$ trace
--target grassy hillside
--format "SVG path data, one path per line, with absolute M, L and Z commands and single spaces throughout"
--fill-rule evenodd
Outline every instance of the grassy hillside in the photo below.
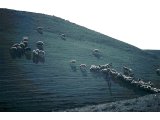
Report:
M 99 79 L 93 77 L 89 70 L 89 66 L 93 64 L 103 64 L 112 62 L 114 68 L 121 72 L 122 68 L 124 65 L 132 68 L 136 76 L 147 81 L 150 80 L 158 87 L 160 87 L 160 77 L 156 75 L 155 71 L 160 65 L 160 61 L 159 57 L 154 57 L 149 53 L 133 46 L 110 37 L 96 32 L 57 17 L 27 12 L 16 11 L 5 9 L 0 9 L 0 73 L 0 81 L 2 85 L 1 90 L 0 104 L 7 106 L 5 109 L 14 110 L 12 111 L 21 110 L 26 111 L 31 109 L 25 107 L 34 102 L 38 105 L 33 109 L 33 105 L 31 106 L 33 111 L 40 110 L 49 109 L 59 110 L 79 106 L 83 106 L 84 104 L 95 104 L 129 98 L 142 94 L 137 94 L 132 90 L 122 87 L 115 83 L 112 83 L 112 96 L 108 96 L 109 93 L 106 81 Z M 35 45 L 36 41 L 40 40 L 44 41 L 45 45 L 44 48 L 46 52 L 46 60 L 45 64 L 34 64 L 30 61 L 23 59 L 12 60 L 8 51 L 12 44 L 21 41 L 23 36 L 29 36 L 29 45 L 32 49 L 36 49 Z M 87 75 L 83 75 L 80 70 L 73 72 L 69 65 L 69 61 L 73 59 L 77 59 L 77 65 L 83 64 L 87 64 L 88 68 Z M 102 58 L 98 59 L 92 55 L 92 49 L 99 49 L 102 53 Z M 39 34 L 36 30 L 39 26 L 43 27 L 44 31 L 43 35 Z M 59 34 L 63 34 L 62 33 L 66 35 L 66 41 L 62 40 Z M 18 102 L 22 102 L 22 105 L 15 109 Z M 10 98 L 9 102 L 3 102 L 8 100 L 8 96 Z M 12 101 L 16 102 L 13 104 L 9 103 Z M 41 107 L 37 102 L 38 100 L 41 105 Z M 25 98 L 25 102 L 21 100 Z M 15 95 L 18 96 L 16 99 Z M 39 108 L 35 108 L 39 106 Z
M 145 52 L 146 52 L 156 59 L 160 59 L 160 50 L 145 50 Z
M 160 98 L 159 94 L 153 94 L 151 95 L 147 95 L 142 97 L 126 100 L 114 102 L 103 104 L 91 106 L 87 106 L 80 108 L 79 108 L 68 110 L 65 111 L 72 112 L 159 112 L 160 110 Z

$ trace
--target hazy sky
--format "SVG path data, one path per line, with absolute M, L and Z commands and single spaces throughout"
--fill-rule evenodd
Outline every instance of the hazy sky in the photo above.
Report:
M 159 45 L 160 35 L 160 0 L 0 0 L 0 8 L 8 8 L 12 9 L 28 11 L 48 14 L 57 16 L 78 24 L 94 30 L 120 40 L 126 42 L 143 49 L 160 49 L 160 43 Z

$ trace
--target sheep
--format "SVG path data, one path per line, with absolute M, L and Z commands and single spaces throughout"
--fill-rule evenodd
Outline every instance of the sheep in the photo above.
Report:
M 21 48 L 25 49 L 25 45 L 22 41 L 19 45 L 21 46 Z
M 25 49 L 25 56 L 27 60 L 31 60 L 32 55 L 31 48 L 27 47 Z
M 109 67 L 109 72 L 113 78 L 116 78 L 118 74 L 118 72 L 113 69 L 110 69 Z
M 44 63 L 45 61 L 45 52 L 43 50 L 39 50 L 38 54 L 39 60 L 39 62 Z
M 37 49 L 32 51 L 33 56 L 32 59 L 33 63 L 34 63 L 38 64 L 39 62 L 44 63 L 45 61 L 45 52 L 42 50 Z
M 132 73 L 132 69 L 128 68 L 124 66 L 123 67 L 123 71 L 124 75 L 128 76 L 132 76 L 132 78 L 134 74 Z
M 37 32 L 41 34 L 43 34 L 43 27 L 37 27 Z
M 43 45 L 45 44 L 41 41 L 38 41 L 37 43 L 36 41 L 36 45 L 39 50 L 43 50 Z
M 148 91 L 146 92 L 151 92 L 151 88 L 153 87 L 149 86 L 143 86 L 143 90 Z
M 24 45 L 25 48 L 28 47 L 28 41 L 22 41 L 22 42 L 25 46 Z
M 80 68 L 86 68 L 88 66 L 85 64 L 80 64 Z
M 99 72 L 100 71 L 100 67 L 95 65 L 91 65 L 90 70 L 92 72 Z
M 17 47 L 17 57 L 20 58 L 22 57 L 24 52 L 23 53 L 23 49 L 19 44 Z
M 160 89 L 154 88 L 153 87 L 153 83 L 150 82 L 152 81 L 146 82 L 144 82 L 144 81 L 140 79 L 136 80 L 135 79 L 132 75 L 133 73 L 132 74 L 132 69 L 126 68 L 128 67 L 123 67 L 125 73 L 126 71 L 127 73 L 127 75 L 122 75 L 124 74 L 119 73 L 115 70 L 107 66 L 109 65 L 107 64 L 103 65 L 95 66 L 97 65 L 91 65 L 90 70 L 92 72 L 94 72 L 94 74 L 97 73 L 102 77 L 103 77 L 108 81 L 110 81 L 112 79 L 119 81 L 120 80 L 130 85 L 138 88 L 147 92 L 155 93 L 159 93 L 160 91 Z M 82 65 L 80 66 L 86 66 L 84 65 L 86 64 Z M 112 65 L 111 63 L 110 65 Z
M 70 61 L 69 61 L 71 69 L 73 70 L 71 71 L 75 71 L 73 72 L 77 71 L 76 60 L 72 60 Z
M 125 79 L 123 75 L 120 73 L 118 73 L 116 77 L 116 80 L 124 80 Z
M 97 65 L 91 65 L 90 70 L 92 72 L 98 72 L 104 69 L 107 69 L 112 67 L 112 63 L 108 64 L 96 66 Z
M 94 68 L 92 69 L 96 68 L 96 65 L 91 65 L 90 69 L 91 69 Z
M 94 49 L 93 52 L 100 52 L 99 49 Z
M 20 45 L 17 43 L 16 43 L 12 45 L 12 47 L 16 47 Z
M 22 57 L 24 52 L 22 51 L 24 51 L 22 47 L 21 48 L 20 44 L 16 43 L 15 45 L 14 43 L 10 49 L 10 54 L 13 59 L 18 58 L 16 57 L 21 58 Z
M 109 71 L 110 72 L 112 71 L 108 68 L 106 68 L 99 71 L 102 73 L 108 75 Z
M 35 62 L 37 64 L 39 61 L 38 55 L 38 51 L 37 50 L 33 50 L 32 54 L 33 54 L 32 60 L 34 64 Z
M 150 92 L 151 92 L 152 88 L 151 86 L 145 85 L 141 85 L 140 88 L 145 91 Z M 153 90 L 153 92 L 154 92 L 154 91 Z
M 127 72 L 131 70 L 125 66 L 123 66 L 123 67 L 124 72 Z
M 159 77 L 160 75 L 160 69 L 157 69 L 156 72 Z
M 99 49 L 94 49 L 92 52 L 92 53 L 95 57 L 100 58 L 101 56 L 101 51 L 100 53 Z
M 76 63 L 76 60 L 71 60 L 70 63 Z
M 124 79 L 122 80 L 126 81 L 126 82 L 131 84 L 134 80 L 133 79 L 132 77 L 128 77 L 124 75 L 123 76 Z M 134 82 L 134 83 L 135 83 L 136 82 Z
M 108 67 L 107 69 L 104 69 L 100 70 L 100 74 L 101 72 L 102 74 L 101 73 L 102 77 L 107 78 L 109 77 L 107 76 L 111 77 L 112 75 L 111 76 L 111 71 Z
M 24 55 L 25 51 L 25 44 L 21 42 L 19 45 L 22 49 L 22 55 Z
M 43 46 L 44 45 L 43 41 L 39 41 L 35 44 Z
M 12 58 L 13 59 L 15 59 L 17 56 L 17 47 L 11 47 L 9 51 Z
M 112 67 L 112 63 L 109 63 L 108 66 L 110 69 Z
M 142 85 L 153 86 L 153 82 L 152 84 L 151 81 L 145 82 L 142 80 L 138 80 L 139 84 Z
M 153 87 L 154 84 L 153 83 L 152 84 L 150 80 L 147 84 L 148 85 L 152 87 Z
M 26 36 L 25 38 L 24 36 L 20 44 L 23 43 L 25 48 L 28 46 L 28 37 Z
M 23 37 L 23 41 L 27 41 L 28 43 L 28 37 Z
M 151 87 L 151 91 L 154 93 L 159 93 L 160 91 L 160 89 L 155 88 Z
M 43 47 L 44 43 L 42 41 L 38 41 L 37 40 L 36 45 L 38 49 L 32 51 L 33 56 L 32 60 L 34 64 L 35 63 L 38 64 L 39 62 L 44 63 L 45 61 L 45 50 L 44 52 Z
M 87 75 L 87 65 L 85 64 L 80 64 L 80 68 L 82 75 L 86 77 Z
M 77 66 L 76 65 L 76 60 L 71 60 L 70 62 L 70 66 L 73 67 Z
M 125 79 L 133 79 L 133 77 L 123 75 Z
M 112 67 L 112 63 L 108 63 L 110 64 L 100 65 L 99 64 L 100 69 L 104 69 L 111 68 Z
M 31 58 L 31 48 L 28 47 L 28 37 L 23 37 L 23 40 L 19 43 L 17 43 L 13 44 L 11 48 L 10 49 L 10 53 L 12 58 L 18 58 L 16 57 L 21 58 L 24 54 L 26 58 L 26 59 L 30 60 Z
M 60 36 L 62 40 L 66 40 L 66 38 L 65 34 L 61 34 Z
M 83 72 L 85 72 L 87 67 L 87 65 L 85 64 L 80 64 L 80 70 Z

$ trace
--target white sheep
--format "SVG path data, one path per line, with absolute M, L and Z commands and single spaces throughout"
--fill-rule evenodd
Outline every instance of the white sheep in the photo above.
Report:
M 76 60 L 71 60 L 70 63 L 76 63 Z
M 18 58 L 16 57 L 21 58 L 22 57 L 24 53 L 24 49 L 19 45 L 21 44 L 16 43 L 15 45 L 14 43 L 10 49 L 10 54 L 13 59 Z
M 24 51 L 22 47 L 19 45 L 17 47 L 17 57 L 20 58 L 22 57 Z
M 112 70 L 111 68 L 109 73 L 114 77 L 116 77 L 118 74 L 118 72 L 113 69 Z
M 98 72 L 100 69 L 100 67 L 95 65 L 91 65 L 90 70 L 92 72 Z
M 12 58 L 13 59 L 15 59 L 17 56 L 17 47 L 11 47 L 9 51 Z
M 24 38 L 23 36 L 23 41 L 28 41 L 28 37 L 26 35 Z
M 117 80 L 124 80 L 126 78 L 120 73 L 118 73 L 116 77 Z
M 112 63 L 108 63 L 110 64 L 100 65 L 99 64 L 100 69 L 104 69 L 111 68 L 112 67 Z
M 45 62 L 45 51 L 37 49 L 35 51 L 34 49 L 32 53 L 33 55 L 33 59 L 32 57 L 33 63 L 37 63 L 36 64 L 40 62 L 43 63 Z
M 85 72 L 87 68 L 87 65 L 85 64 L 80 64 L 80 70 Z
M 61 34 L 60 36 L 62 40 L 66 40 L 66 38 L 65 34 Z
M 17 43 L 16 43 L 12 45 L 12 47 L 16 47 L 20 45 Z
M 39 61 L 38 51 L 37 50 L 33 50 L 32 55 L 33 53 L 33 58 L 32 56 L 33 63 L 36 63 L 36 65 Z
M 156 71 L 157 75 L 159 75 L 160 77 L 160 69 L 157 69 Z
M 133 76 L 132 69 L 128 68 L 124 66 L 123 67 L 123 71 L 124 75 L 129 76 Z
M 41 34 L 43 34 L 43 27 L 37 27 L 37 32 Z
M 40 41 L 36 42 L 36 45 L 39 50 L 43 50 L 43 45 L 44 45 L 43 41 Z
M 31 60 L 32 54 L 31 48 L 27 47 L 25 49 L 25 56 L 27 60 Z
M 28 47 L 28 41 L 22 41 L 22 42 L 25 46 L 25 48 Z
M 72 67 L 76 67 L 76 60 L 71 60 L 70 63 L 71 68 Z
M 99 49 L 95 49 L 92 51 L 96 53 L 100 52 Z
M 23 43 L 25 45 L 25 49 L 28 45 L 28 37 L 23 37 L 23 39 L 20 44 Z
M 39 62 L 44 63 L 45 61 L 45 52 L 43 50 L 39 50 L 38 54 L 39 58 Z
M 106 69 L 102 69 L 101 72 L 104 74 L 108 74 L 110 71 L 110 69 L 106 68 L 108 69 L 104 68 Z
M 22 41 L 19 45 L 24 49 L 25 49 L 25 45 Z
M 76 71 L 77 70 L 76 61 L 77 60 L 72 60 L 70 61 L 69 61 L 71 69 L 73 70 L 71 71 Z
M 101 53 L 99 49 L 94 49 L 92 52 L 92 53 L 95 57 L 100 58 L 101 57 Z

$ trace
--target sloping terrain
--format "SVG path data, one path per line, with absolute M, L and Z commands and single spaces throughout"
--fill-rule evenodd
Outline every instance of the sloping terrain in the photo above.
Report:
M 67 110 L 65 111 L 72 112 L 159 112 L 160 110 L 160 95 L 158 94 L 153 94 L 151 95 L 147 95 L 142 97 L 126 100 L 113 102 L 104 104 L 88 106 L 80 108 L 70 109 L 72 110 Z
M 156 58 L 154 59 L 158 58 L 159 60 L 160 56 L 160 50 L 145 50 L 145 52 L 150 53 L 148 54 L 152 55 L 152 57 Z
M 63 111 L 63 110 L 87 105 L 96 104 L 131 98 L 137 97 L 145 94 L 120 85 L 112 81 L 112 85 L 110 89 L 107 83 L 104 79 L 98 78 L 91 74 L 89 70 L 90 65 L 94 64 L 97 65 L 101 64 L 112 63 L 114 68 L 120 72 L 122 71 L 122 66 L 127 66 L 133 69 L 136 77 L 141 78 L 147 81 L 152 81 L 156 87 L 160 87 L 160 77 L 156 75 L 155 71 L 160 64 L 160 60 L 159 57 L 154 57 L 147 52 L 128 44 L 104 35 L 59 18 L 52 16 L 45 15 L 4 9 L 0 9 L 0 86 L 0 111 L 7 111 Z M 35 43 L 40 40 L 44 41 L 44 47 L 46 54 L 45 58 L 46 62 L 43 64 L 35 64 L 31 61 L 25 59 L 25 58 L 13 60 L 9 54 L 9 49 L 13 43 L 17 43 L 21 41 L 23 36 L 29 36 L 29 45 L 32 49 L 36 49 Z M 75 72 L 71 70 L 68 62 L 73 59 L 77 59 L 77 67 L 81 64 L 87 64 L 87 73 L 84 75 L 79 69 Z M 99 59 L 92 55 L 92 49 L 99 49 L 103 56 Z M 36 30 L 39 26 L 44 28 L 44 32 L 41 36 Z M 66 34 L 66 40 L 61 40 L 60 34 Z

